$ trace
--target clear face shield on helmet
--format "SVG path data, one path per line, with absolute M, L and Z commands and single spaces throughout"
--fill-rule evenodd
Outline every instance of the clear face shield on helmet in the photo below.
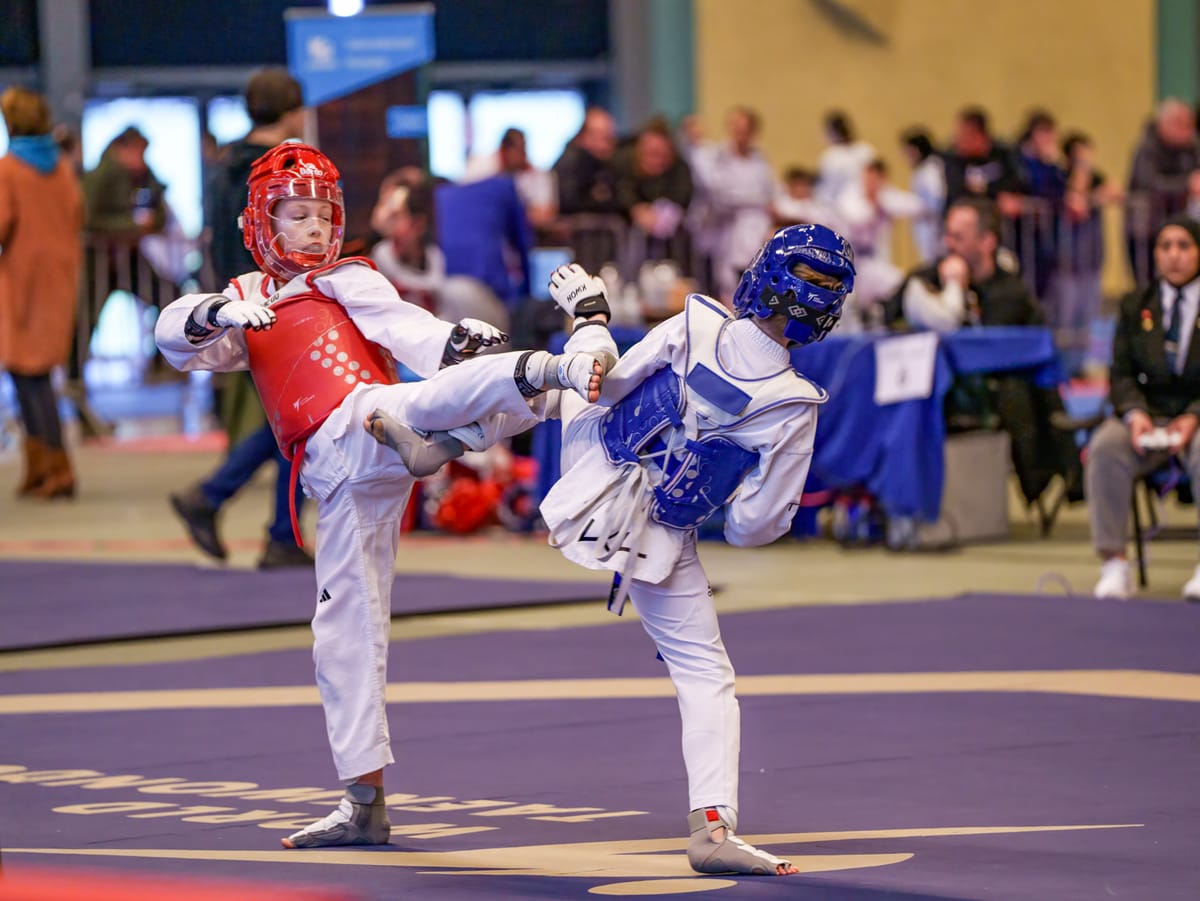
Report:
M 340 189 L 318 180 L 293 180 L 284 185 L 268 187 L 267 218 L 261 229 L 267 233 L 260 236 L 267 258 L 276 261 L 284 273 L 293 275 L 326 265 L 335 260 L 340 252 L 343 234 L 342 200 Z
M 273 148 L 255 161 L 248 179 L 248 204 L 241 217 L 244 243 L 262 270 L 278 281 L 284 282 L 304 273 L 334 263 L 341 253 L 345 221 L 343 198 L 337 169 L 327 157 L 308 145 L 286 142 Z

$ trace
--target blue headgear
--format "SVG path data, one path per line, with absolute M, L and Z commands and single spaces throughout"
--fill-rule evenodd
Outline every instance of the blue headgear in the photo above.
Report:
M 783 334 L 787 339 L 801 345 L 819 341 L 833 329 L 839 319 L 846 296 L 852 291 L 855 273 L 853 250 L 842 236 L 822 225 L 802 224 L 781 229 L 764 245 L 743 275 L 733 298 L 733 306 L 738 318 L 753 316 L 764 319 L 777 312 L 788 318 Z M 841 286 L 837 289 L 823 288 L 801 278 L 795 271 L 801 263 L 816 272 L 841 279 Z

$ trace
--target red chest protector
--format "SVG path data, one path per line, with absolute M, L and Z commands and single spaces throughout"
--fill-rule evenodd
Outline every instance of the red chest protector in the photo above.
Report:
M 262 332 L 244 331 L 249 356 L 250 370 L 273 433 L 284 456 L 291 461 L 291 517 L 296 544 L 303 547 L 295 507 L 296 486 L 307 440 L 357 385 L 365 383 L 390 385 L 399 382 L 393 358 L 381 347 L 365 338 L 340 303 L 311 287 L 309 291 L 284 298 L 271 305 L 278 319 L 271 329 Z
M 251 372 L 273 432 L 284 455 L 290 459 L 298 442 L 309 437 L 357 386 L 362 383 L 395 384 L 398 380 L 394 360 L 378 345 L 366 339 L 339 303 L 315 290 L 288 297 L 270 306 L 278 318 L 270 330 L 258 332 L 248 330 L 244 333 L 249 354 Z

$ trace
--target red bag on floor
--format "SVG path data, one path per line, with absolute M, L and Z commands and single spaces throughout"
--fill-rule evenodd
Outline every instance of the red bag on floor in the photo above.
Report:
M 504 488 L 496 481 L 488 479 L 481 480 L 468 476 L 461 476 L 453 480 L 441 498 L 432 522 L 436 528 L 452 533 L 465 534 L 475 531 L 484 526 L 497 523 L 496 510 Z

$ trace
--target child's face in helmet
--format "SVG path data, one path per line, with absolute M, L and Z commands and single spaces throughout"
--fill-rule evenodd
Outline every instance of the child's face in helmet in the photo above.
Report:
M 284 255 L 289 253 L 322 254 L 330 247 L 333 224 L 333 208 L 330 202 L 313 198 L 299 197 L 286 197 L 277 202 L 272 210 L 271 216 L 274 241 L 279 244 L 278 252 Z

